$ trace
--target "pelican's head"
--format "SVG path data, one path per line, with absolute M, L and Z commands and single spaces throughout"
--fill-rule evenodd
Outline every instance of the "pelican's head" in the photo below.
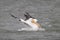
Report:
M 35 19 L 31 19 L 33 20 L 30 22 L 35 23 L 39 20 Z

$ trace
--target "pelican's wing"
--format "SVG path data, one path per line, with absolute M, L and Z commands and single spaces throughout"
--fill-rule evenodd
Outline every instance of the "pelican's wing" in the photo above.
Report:
M 24 16 L 27 18 L 24 20 L 28 20 L 29 19 L 28 15 L 24 14 Z
M 9 13 L 11 17 L 12 17 L 19 20 L 20 21 L 22 20 L 18 19 L 19 18 L 13 15 L 14 14 Z
M 27 12 L 25 12 L 28 17 L 31 18 L 35 18 L 33 17 Z
M 18 18 L 10 13 L 11 17 L 16 18 L 14 19 Z

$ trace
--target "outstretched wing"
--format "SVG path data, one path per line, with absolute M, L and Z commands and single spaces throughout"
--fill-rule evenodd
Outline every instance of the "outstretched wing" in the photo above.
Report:
M 18 18 L 10 13 L 11 17 L 16 18 L 14 19 Z
M 35 18 L 31 16 L 28 12 L 24 12 L 27 13 L 23 15 L 27 18 L 24 20 L 28 20 L 30 18 L 34 18 L 35 20 Z
M 14 14 L 9 13 L 11 17 L 12 17 L 19 20 L 20 21 L 22 20 L 18 19 L 19 18 L 13 15 Z
M 25 12 L 26 14 L 29 18 L 34 18 L 27 12 Z

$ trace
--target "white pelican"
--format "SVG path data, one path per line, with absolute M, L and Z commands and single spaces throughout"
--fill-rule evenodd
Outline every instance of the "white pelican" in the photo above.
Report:
M 28 14 L 30 13 L 25 12 L 27 13 L 23 15 L 27 18 L 24 20 L 20 18 L 19 22 L 20 21 L 24 23 L 29 25 L 31 27 L 29 28 L 23 28 L 17 30 L 19 31 L 36 31 L 41 30 L 45 31 L 44 27 L 43 29 L 41 25 L 42 24 L 40 24 L 36 21 L 39 21 Z

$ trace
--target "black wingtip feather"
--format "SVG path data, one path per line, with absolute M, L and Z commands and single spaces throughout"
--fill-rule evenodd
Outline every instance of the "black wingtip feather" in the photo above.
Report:
M 16 17 L 10 13 L 10 15 L 14 18 L 18 18 Z

